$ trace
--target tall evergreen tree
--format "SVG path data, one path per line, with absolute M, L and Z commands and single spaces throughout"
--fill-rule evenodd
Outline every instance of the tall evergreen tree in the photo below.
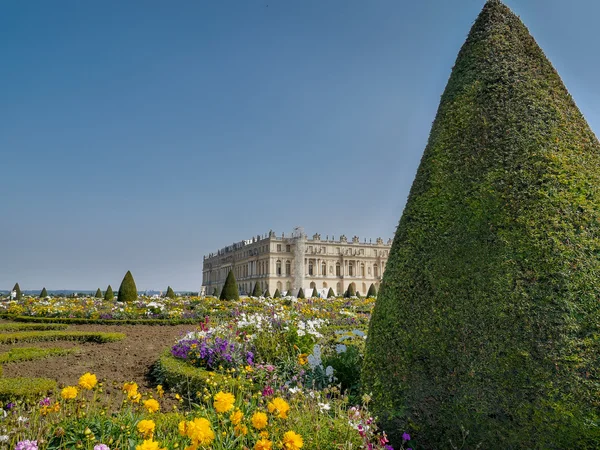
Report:
M 232 269 L 228 274 L 222 289 L 220 297 L 221 300 L 239 300 L 239 292 L 236 280 Z
M 42 298 L 46 298 L 48 295 L 47 291 L 45 287 L 44 286 L 41 292 L 39 297 Z
M 367 295 L 368 298 L 375 298 L 377 295 L 377 290 L 374 284 L 372 283 L 369 288 Z
M 273 298 L 281 298 L 281 294 L 278 288 L 277 288 L 273 296 Z
M 348 298 L 356 296 L 355 286 L 354 283 L 350 283 L 345 294 L 345 297 Z
M 264 297 L 267 298 L 271 298 L 271 295 L 268 288 L 267 289 L 265 293 L 264 292 Z
M 440 104 L 421 163 L 397 229 L 369 327 L 362 378 L 365 392 L 373 392 L 373 408 L 395 447 L 402 442 L 401 432 L 411 432 L 422 448 L 446 448 L 465 437 L 463 448 L 514 449 L 598 448 L 600 440 L 599 413 L 600 337 L 600 240 L 600 145 L 559 77 L 520 19 L 498 0 L 487 1 L 458 56 Z
M 16 291 L 16 299 L 18 300 L 22 299 L 22 293 L 19 285 L 18 282 L 14 285 L 13 290 L 14 291 Z
M 114 299 L 114 294 L 111 285 L 108 285 L 108 286 L 105 292 L 104 297 L 105 300 L 110 301 Z
M 297 297 L 299 299 L 304 299 L 305 297 L 305 296 L 304 292 L 302 288 L 300 288 L 298 292 Z
M 260 297 L 262 294 L 262 289 L 261 289 L 258 281 L 257 281 L 254 286 L 254 288 L 251 295 L 254 297 Z
M 319 297 L 318 290 L 317 292 L 316 287 L 314 287 L 312 292 L 311 297 L 315 298 Z
M 118 301 L 123 302 L 131 302 L 137 300 L 138 296 L 136 284 L 130 271 L 128 271 L 125 275 L 119 288 L 118 295 Z
M 102 292 L 101 292 L 100 288 L 98 288 L 95 295 L 95 298 L 103 298 Z
M 327 296 L 327 298 L 334 298 L 336 297 L 334 292 L 332 288 L 330 286 Z
M 167 298 L 174 299 L 176 298 L 176 295 L 172 288 L 169 285 L 168 287 L 165 295 Z

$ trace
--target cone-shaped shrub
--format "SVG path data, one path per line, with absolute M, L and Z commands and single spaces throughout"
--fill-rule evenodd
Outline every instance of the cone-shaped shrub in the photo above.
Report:
M 368 290 L 367 297 L 374 298 L 377 296 L 377 290 L 374 284 L 372 283 L 369 288 Z
M 238 288 L 233 271 L 229 271 L 225 282 L 223 287 L 219 298 L 222 300 L 239 300 L 239 293 Z
M 13 291 L 16 291 L 16 299 L 21 299 L 22 297 L 22 293 L 20 289 L 20 287 L 18 283 L 16 283 L 13 288 Z
M 281 294 L 278 288 L 277 288 L 273 296 L 273 298 L 281 298 Z
M 114 299 L 114 294 L 111 285 L 108 285 L 104 295 L 104 299 L 110 301 Z
M 317 292 L 316 287 L 314 287 L 312 292 L 311 297 L 315 298 L 319 297 L 318 290 Z
M 130 271 L 127 271 L 126 275 L 125 275 L 119 288 L 118 295 L 118 301 L 123 302 L 131 302 L 137 300 L 138 296 L 137 289 L 135 282 L 132 275 Z
M 254 284 L 254 288 L 251 295 L 254 297 L 260 297 L 262 294 L 262 290 L 259 285 L 259 282 L 256 282 L 255 286 Z
M 48 296 L 48 295 L 47 291 L 45 287 L 44 286 L 41 292 L 39 297 L 42 298 L 44 298 Z
M 213 294 L 212 292 L 213 297 L 219 297 L 219 291 L 217 287 L 216 286 L 213 290 Z
M 305 297 L 305 296 L 304 292 L 302 288 L 300 288 L 297 295 L 297 298 L 302 299 L 306 298 Z
M 345 292 L 345 297 L 348 298 L 355 296 L 356 296 L 355 286 L 352 282 L 348 287 L 346 293 Z
M 103 296 L 101 291 L 100 288 L 98 288 L 95 295 L 95 298 L 102 298 Z
M 330 286 L 327 296 L 327 298 L 335 298 L 335 294 L 332 288 Z
M 264 292 L 264 297 L 267 298 L 271 298 L 271 295 L 268 288 L 267 289 L 265 293 Z
M 168 287 L 165 295 L 167 298 L 174 299 L 176 298 L 176 295 L 172 288 L 169 285 Z
M 520 19 L 498 0 L 487 1 L 459 54 L 443 96 L 420 165 L 394 239 L 369 328 L 363 371 L 364 392 L 373 392 L 372 405 L 395 446 L 401 443 L 401 433 L 409 431 L 421 448 L 446 448 L 462 440 L 461 426 L 468 434 L 462 448 L 506 449 L 511 448 L 596 448 L 600 439 L 600 328 L 600 146 L 557 74 Z

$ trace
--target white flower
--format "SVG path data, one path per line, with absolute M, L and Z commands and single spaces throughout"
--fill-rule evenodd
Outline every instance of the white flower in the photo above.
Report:
M 346 345 L 342 344 L 337 344 L 336 347 L 336 353 L 338 354 L 346 352 L 347 349 Z
M 0 435 L 0 442 L 8 442 L 9 438 L 9 436 L 7 435 Z
M 331 408 L 330 404 L 328 403 L 318 403 L 318 405 L 320 409 L 321 412 L 330 410 Z

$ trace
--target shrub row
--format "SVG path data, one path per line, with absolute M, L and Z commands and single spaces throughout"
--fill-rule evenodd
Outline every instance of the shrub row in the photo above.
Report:
M 14 348 L 4 353 L 0 353 L 0 364 L 11 362 L 26 361 L 47 358 L 45 357 L 62 356 L 78 351 L 78 348 L 70 348 L 66 349 L 62 348 L 46 348 L 24 347 L 22 348 Z
M 57 385 L 56 381 L 44 378 L 0 378 L 0 401 L 5 402 L 13 402 L 18 399 L 32 400 L 35 401 L 43 397 L 48 393 L 56 389 Z
M 40 331 L 49 330 L 60 330 L 65 329 L 69 326 L 66 324 L 56 324 L 50 323 L 46 324 L 42 323 L 38 324 L 34 323 L 2 323 L 0 326 L 0 332 L 19 331 L 27 330 L 31 331 L 36 330 Z
M 119 341 L 125 338 L 125 334 L 121 333 L 99 332 L 74 332 L 52 331 L 33 331 L 31 332 L 20 332 L 4 334 L 0 334 L 0 344 L 23 342 L 50 341 L 58 340 L 88 342 L 103 343 Z
M 46 323 L 79 324 L 121 325 L 159 325 L 168 326 L 186 324 L 196 324 L 200 321 L 197 319 L 99 319 L 77 318 L 45 317 L 21 316 L 6 316 L 11 320 L 19 322 Z

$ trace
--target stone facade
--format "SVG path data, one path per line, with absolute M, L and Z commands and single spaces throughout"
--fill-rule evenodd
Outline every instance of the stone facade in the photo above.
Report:
M 352 282 L 360 295 L 365 295 L 372 282 L 378 290 L 391 246 L 391 238 L 385 243 L 380 237 L 373 243 L 365 240 L 361 243 L 358 237 L 354 236 L 350 241 L 343 235 L 336 241 L 334 237 L 322 239 L 320 234 L 315 234 L 309 240 L 301 228 L 296 228 L 292 234 L 277 236 L 271 231 L 266 235 L 238 242 L 223 248 L 217 252 L 204 256 L 202 292 L 208 295 L 221 290 L 229 271 L 233 270 L 241 294 L 251 293 L 257 281 L 263 293 L 267 288 L 272 295 L 278 288 L 282 295 L 288 292 L 295 296 L 301 286 L 308 297 L 314 288 L 324 297 L 331 287 L 337 295 L 342 295 Z

